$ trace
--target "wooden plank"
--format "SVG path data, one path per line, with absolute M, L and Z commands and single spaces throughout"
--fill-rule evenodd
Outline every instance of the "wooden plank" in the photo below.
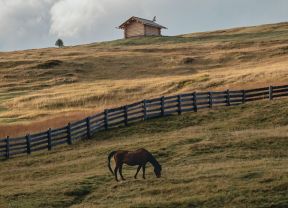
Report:
M 143 101 L 139 101 L 141 102 L 138 102 L 130 104 L 127 105 L 128 108 L 139 107 L 137 106 L 141 107 L 143 103 Z
M 86 133 L 82 134 L 78 134 L 73 136 L 73 141 L 75 141 L 83 139 L 86 137 Z
M 213 100 L 222 99 L 226 99 L 226 95 L 220 95 L 222 96 L 217 95 L 219 96 L 214 96 L 212 92 L 213 98 Z
M 176 100 L 172 100 L 166 101 L 165 99 L 165 105 L 172 104 L 177 104 L 178 100 L 177 98 Z
M 87 127 L 86 120 L 83 124 L 82 122 L 80 126 L 80 124 L 76 126 L 73 126 L 71 123 L 71 128 L 72 132 L 74 130 L 83 129 L 81 128 L 86 128 Z
M 43 137 L 38 137 L 36 138 L 30 137 L 31 142 L 40 141 L 45 140 L 47 137 L 47 132 L 46 135 L 41 136 Z
M 128 116 L 129 117 L 136 115 L 141 114 L 143 115 L 143 111 L 137 111 L 139 112 L 129 113 Z
M 264 87 L 266 88 L 259 88 L 247 90 L 246 91 L 245 89 L 246 93 L 257 92 L 264 91 L 268 91 L 269 89 L 269 87 Z
M 207 102 L 197 102 L 197 104 L 198 106 L 203 105 L 208 105 L 208 107 L 210 103 L 208 102 L 210 101 L 205 101 Z
M 109 119 L 110 123 L 116 120 L 122 119 L 126 116 L 123 114 L 115 117 L 110 118 L 109 116 Z
M 30 147 L 30 151 L 31 153 L 31 149 L 34 147 L 39 146 L 45 144 L 47 144 L 47 142 L 48 141 L 41 141 L 39 142 L 31 143 Z M 50 150 L 52 149 L 49 149 L 49 146 L 47 145 L 49 151 Z
M 213 100 L 213 104 L 226 104 L 226 100 Z
M 178 98 L 178 95 L 173 95 L 171 96 L 165 96 L 165 102 L 169 100 L 174 100 Z
M 247 97 L 246 102 L 249 102 L 258 100 L 262 100 L 265 99 L 261 97 L 257 97 L 255 98 L 248 98 Z
M 154 102 L 160 102 L 161 100 L 160 96 L 159 98 L 155 98 L 147 100 L 146 101 L 147 104 L 150 104 Z
M 58 142 L 54 142 L 53 141 L 52 146 L 58 146 L 62 145 L 67 144 L 67 141 L 56 141 Z
M 16 138 L 9 138 L 10 143 L 22 141 L 24 140 L 25 142 L 25 137 L 18 137 Z
M 230 103 L 241 102 L 242 104 L 243 99 L 242 101 L 242 97 L 241 99 L 232 99 L 231 98 Z
M 86 134 L 87 130 L 86 128 L 81 128 L 83 129 L 71 130 L 71 135 L 76 135 L 74 134 L 85 132 Z
M 129 112 L 131 112 L 137 110 L 143 109 L 143 105 L 139 106 L 141 105 L 134 107 L 128 107 L 127 105 L 128 111 Z
M 275 98 L 279 97 L 283 97 L 288 96 L 288 93 L 283 93 L 285 94 L 279 94 L 272 96 Z
M 48 146 L 46 145 L 44 146 L 43 146 L 35 148 L 31 148 L 31 152 L 35 152 L 40 151 L 46 149 L 47 149 Z
M 156 107 L 160 107 L 161 106 L 161 102 L 157 103 L 149 104 L 146 105 L 147 108 Z
M 165 111 L 173 108 L 178 108 L 179 110 L 179 104 L 171 106 L 165 106 Z
M 113 117 L 119 116 L 120 115 L 124 115 L 124 110 L 122 109 L 121 111 L 113 112 L 114 113 L 109 113 L 108 117 L 109 115 L 109 119 Z
M 67 128 L 65 127 L 61 128 L 51 130 L 51 134 L 52 136 L 64 133 L 67 133 Z
M 26 151 L 26 146 L 16 147 L 11 147 L 10 145 L 10 154 L 14 151 L 22 150 L 25 151 L 26 154 L 27 149 Z
M 274 89 L 276 89 L 288 88 L 288 85 L 284 85 L 280 86 L 273 86 Z M 288 90 L 288 89 L 287 89 L 287 90 Z
M 242 98 L 243 94 L 243 93 L 239 94 L 230 94 L 230 99 L 233 98 Z
M 250 94 L 246 94 L 246 98 L 259 97 L 260 96 L 264 98 L 268 98 L 269 96 L 269 92 L 267 91 L 268 92 L 263 92 Z
M 10 141 L 10 147 L 22 146 L 26 146 L 27 144 L 26 140 L 24 140 L 24 141 L 16 143 L 11 143 Z
M 83 126 L 81 125 L 85 124 L 86 120 L 84 119 L 81 120 L 76 122 L 74 122 L 70 123 L 72 129 L 73 128 L 77 128 L 79 126 Z
M 118 111 L 123 112 L 123 107 L 122 106 L 120 107 L 109 109 L 107 109 L 107 111 L 109 115 L 114 113 L 118 113 L 120 112 Z
M 139 116 L 139 117 L 128 118 L 128 120 L 129 122 L 135 121 L 135 120 L 143 120 L 143 117 L 142 116 Z M 147 115 L 148 116 L 148 115 Z M 148 118 L 148 117 L 147 118 Z
M 288 88 L 282 89 L 277 89 L 273 88 L 273 92 L 274 94 L 277 93 L 288 92 Z
M 210 93 L 214 94 L 212 95 L 225 95 L 227 93 L 224 91 L 215 91 Z
M 147 110 L 148 115 L 150 113 L 158 112 L 158 110 L 160 114 L 161 113 L 161 109 L 159 108 L 157 109 L 153 109 L 149 110 L 151 109 Z

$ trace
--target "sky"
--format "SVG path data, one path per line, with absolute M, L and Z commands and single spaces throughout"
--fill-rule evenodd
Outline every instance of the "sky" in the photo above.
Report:
M 196 32 L 208 31 L 234 27 L 255 25 L 288 21 L 288 0 L 0 0 L 0 51 L 8 51 L 38 48 L 54 47 L 55 42 L 59 37 L 63 40 L 65 45 L 76 45 L 118 39 L 123 37 L 123 31 L 115 28 L 132 16 L 136 16 L 152 20 L 154 16 L 157 16 L 157 23 L 165 26 L 169 29 L 163 31 L 163 35 L 175 35 Z

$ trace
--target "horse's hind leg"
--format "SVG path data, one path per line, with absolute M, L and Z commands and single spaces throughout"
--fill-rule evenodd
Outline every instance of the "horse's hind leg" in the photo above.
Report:
M 122 169 L 123 165 L 124 164 L 120 165 L 119 170 L 120 175 L 123 181 L 124 180 L 125 180 L 122 174 Z
M 115 180 L 118 182 L 119 181 L 117 177 L 117 174 L 119 167 L 116 163 L 116 166 L 114 170 Z
M 137 178 L 137 176 L 141 168 L 141 165 L 138 166 L 135 176 L 134 177 L 136 180 Z

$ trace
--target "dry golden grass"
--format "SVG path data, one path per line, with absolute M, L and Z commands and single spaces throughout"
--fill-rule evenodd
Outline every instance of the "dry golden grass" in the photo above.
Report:
M 172 37 L 162 37 L 122 40 L 58 49 L 54 48 L 0 53 L 0 138 L 8 134 L 12 136 L 43 130 L 49 127 L 58 127 L 109 107 L 122 105 L 147 98 L 198 90 L 214 90 L 248 88 L 287 83 L 288 79 L 287 63 L 288 47 L 288 23 L 277 24 L 254 27 L 185 35 Z
M 107 208 L 114 207 L 156 207 L 160 208 L 189 207 L 279 207 L 288 207 L 288 140 L 287 99 L 257 102 L 234 107 L 224 107 L 219 109 L 202 111 L 176 116 L 150 120 L 124 128 L 115 129 L 110 131 L 97 133 L 92 140 L 84 141 L 68 147 L 59 148 L 50 152 L 35 153 L 27 157 L 22 157 L 0 162 L 0 206 L 11 208 L 46 207 L 44 208 L 87 207 Z M 107 154 L 111 151 L 117 149 L 136 149 L 144 146 L 153 153 L 163 166 L 163 177 L 159 179 L 155 177 L 151 166 L 147 166 L 147 180 L 140 179 L 134 180 L 135 167 L 124 166 L 123 173 L 127 180 L 117 183 L 107 168 Z

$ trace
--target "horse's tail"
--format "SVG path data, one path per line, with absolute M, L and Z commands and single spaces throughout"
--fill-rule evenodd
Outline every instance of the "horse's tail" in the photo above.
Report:
M 112 157 L 115 155 L 116 151 L 112 151 L 108 156 L 108 167 L 111 173 L 114 175 L 114 173 L 111 167 L 111 166 L 110 162 Z

